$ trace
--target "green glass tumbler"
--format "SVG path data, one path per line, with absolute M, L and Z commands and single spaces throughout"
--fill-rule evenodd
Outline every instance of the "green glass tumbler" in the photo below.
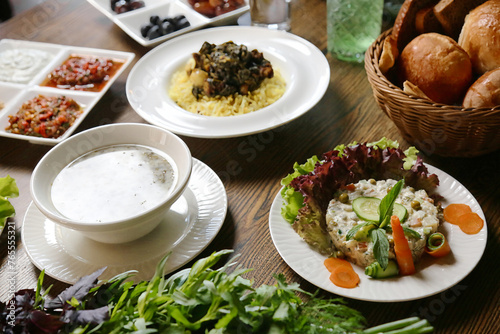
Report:
M 327 0 L 327 41 L 328 51 L 335 57 L 341 60 L 355 62 L 363 62 L 365 52 L 372 43 L 377 39 L 381 32 L 384 0 Z

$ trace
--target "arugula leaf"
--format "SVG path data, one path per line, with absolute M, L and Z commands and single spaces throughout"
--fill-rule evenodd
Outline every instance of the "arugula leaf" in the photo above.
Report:
M 380 265 L 384 270 L 388 267 L 388 258 L 390 245 L 387 237 L 386 232 L 383 228 L 379 228 L 371 231 L 371 235 L 374 246 L 373 250 L 375 258 Z
M 380 216 L 379 221 L 379 227 L 383 228 L 390 222 L 390 218 L 392 214 L 395 201 L 400 192 L 404 185 L 404 179 L 401 179 L 394 185 L 390 191 L 381 201 L 379 207 Z

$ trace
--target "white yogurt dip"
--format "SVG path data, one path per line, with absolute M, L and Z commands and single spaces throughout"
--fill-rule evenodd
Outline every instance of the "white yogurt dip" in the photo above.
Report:
M 27 83 L 51 60 L 52 55 L 44 51 L 33 49 L 11 49 L 0 52 L 0 81 L 19 83 Z
M 114 221 L 128 218 L 135 216 L 153 208 L 165 200 L 172 190 L 177 180 L 177 173 L 175 164 L 170 157 L 156 149 L 138 145 L 115 145 L 102 148 L 88 153 L 76 159 L 65 167 L 56 177 L 51 188 L 51 198 L 54 205 L 59 212 L 68 218 L 89 223 Z

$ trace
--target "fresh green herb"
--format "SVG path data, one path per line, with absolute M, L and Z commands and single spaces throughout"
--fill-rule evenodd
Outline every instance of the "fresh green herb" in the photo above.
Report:
M 379 227 L 383 228 L 388 224 L 393 213 L 393 209 L 395 201 L 400 192 L 404 185 L 404 179 L 401 179 L 395 184 L 386 196 L 381 200 L 379 208 L 380 215 L 379 222 Z
M 361 313 L 347 306 L 343 299 L 324 299 L 302 290 L 297 283 L 287 284 L 283 274 L 275 275 L 276 285 L 264 285 L 254 288 L 249 280 L 241 276 L 249 270 L 236 266 L 233 260 L 218 269 L 211 268 L 230 250 L 223 250 L 196 261 L 192 267 L 178 272 L 166 278 L 162 274 L 168 255 L 159 262 L 153 279 L 135 284 L 128 280 L 132 275 L 129 271 L 97 286 L 96 278 L 102 270 L 82 278 L 73 286 L 64 291 L 53 300 L 43 300 L 46 296 L 29 289 L 19 290 L 13 298 L 16 302 L 16 332 L 28 333 L 31 327 L 46 333 L 96 334 L 149 333 L 184 334 L 278 333 L 286 334 L 320 333 L 386 333 L 382 330 L 366 332 L 366 320 Z M 397 331 L 401 328 L 405 330 L 412 326 L 420 328 L 433 328 L 425 321 L 421 324 L 412 320 L 386 326 L 393 333 L 418 333 L 414 331 Z M 0 331 L 9 333 L 15 330 L 4 318 L 0 320 Z M 0 313 L 4 312 L 9 303 L 0 303 Z M 42 288 L 43 272 L 40 276 L 37 289 Z M 300 298 L 298 293 L 307 297 L 305 302 Z
M 19 196 L 19 190 L 14 179 L 9 176 L 5 176 L 7 177 L 0 178 L 0 234 L 3 229 L 5 224 L 5 223 L 9 217 L 13 217 L 15 214 L 15 210 L 11 203 L 9 202 L 8 198 L 14 198 Z
M 375 226 L 374 223 L 370 222 L 366 222 L 357 225 L 350 229 L 346 235 L 346 241 L 353 239 L 357 240 L 362 238 L 356 237 L 358 236 L 360 232 L 365 232 L 363 229 L 366 229 L 366 233 L 363 234 L 369 235 L 369 231 L 367 228 L 371 226 L 373 226 L 373 228 L 376 228 L 376 224 Z
M 386 232 L 383 228 L 378 228 L 371 231 L 371 235 L 373 243 L 373 250 L 375 258 L 382 268 L 383 270 L 387 269 L 388 263 L 389 249 L 390 247 Z

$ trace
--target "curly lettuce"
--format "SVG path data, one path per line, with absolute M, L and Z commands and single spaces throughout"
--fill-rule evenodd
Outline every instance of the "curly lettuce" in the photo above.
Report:
M 430 175 L 421 158 L 417 156 L 418 150 L 412 147 L 405 151 L 401 150 L 397 141 L 384 138 L 376 142 L 368 143 L 360 143 L 354 142 L 347 145 L 339 145 L 332 150 L 323 154 L 321 161 L 314 157 L 308 160 L 304 165 L 294 164 L 294 172 L 286 176 L 282 181 L 283 188 L 281 193 L 284 200 L 282 215 L 292 226 L 295 231 L 312 247 L 323 254 L 329 255 L 333 253 L 330 237 L 327 232 L 325 216 L 328 205 L 335 192 L 352 183 L 356 183 L 361 180 L 373 178 L 377 180 L 387 179 L 404 180 L 406 185 L 431 192 L 440 182 L 435 174 Z
M 9 176 L 5 176 L 7 177 L 0 178 L 0 232 L 3 230 L 5 223 L 9 217 L 13 217 L 15 214 L 15 210 L 11 203 L 7 200 L 10 198 L 19 197 L 19 190 L 14 179 Z

